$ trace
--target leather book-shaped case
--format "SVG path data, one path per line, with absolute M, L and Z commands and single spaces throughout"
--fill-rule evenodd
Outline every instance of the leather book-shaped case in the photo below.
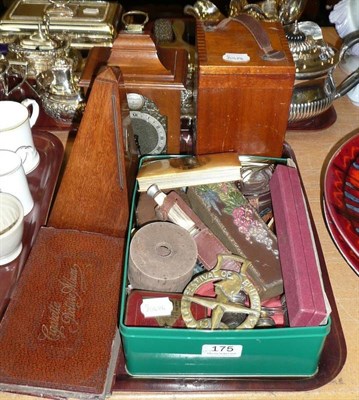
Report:
M 88 233 L 71 230 L 42 227 L 17 286 L 10 304 L 0 325 L 0 390 L 50 397 L 104 398 L 111 390 L 120 342 L 117 323 L 124 239 L 93 233 Z

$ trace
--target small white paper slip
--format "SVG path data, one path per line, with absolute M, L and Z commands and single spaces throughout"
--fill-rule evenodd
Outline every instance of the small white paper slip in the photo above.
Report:
M 248 54 L 244 53 L 226 53 L 223 55 L 223 59 L 224 61 L 233 62 L 246 62 L 250 61 L 250 58 Z
M 152 317 L 170 316 L 172 312 L 173 308 L 173 304 L 168 297 L 158 297 L 160 298 L 155 298 L 143 299 L 140 309 L 145 318 Z
M 242 353 L 242 350 L 243 346 L 241 345 L 230 345 L 212 344 L 202 345 L 202 350 L 201 355 L 205 357 L 222 358 L 227 358 L 229 357 L 234 358 L 238 357 L 237 358 L 241 357 Z

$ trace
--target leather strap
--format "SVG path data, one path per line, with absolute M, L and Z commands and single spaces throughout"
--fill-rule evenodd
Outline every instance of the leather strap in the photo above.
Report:
M 216 29 L 220 30 L 224 28 L 230 21 L 236 21 L 243 25 L 252 35 L 259 47 L 264 53 L 262 56 L 262 59 L 268 61 L 280 61 L 285 59 L 285 55 L 283 51 L 274 50 L 271 44 L 270 39 L 268 34 L 260 22 L 253 17 L 247 14 L 242 13 L 234 17 L 223 20 L 217 25 Z

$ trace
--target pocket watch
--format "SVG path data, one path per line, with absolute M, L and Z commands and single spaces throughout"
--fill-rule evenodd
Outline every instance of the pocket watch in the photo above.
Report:
M 127 93 L 127 100 L 129 108 L 132 127 L 139 149 L 141 155 L 148 154 L 158 154 L 166 152 L 167 144 L 167 118 L 159 112 L 158 108 L 154 102 L 148 98 L 138 93 Z

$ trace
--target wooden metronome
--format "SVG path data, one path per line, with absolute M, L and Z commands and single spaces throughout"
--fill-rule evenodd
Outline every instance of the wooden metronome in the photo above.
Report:
M 113 44 L 107 65 L 120 67 L 123 74 L 134 132 L 138 140 L 141 154 L 157 154 L 162 152 L 176 154 L 180 152 L 181 94 L 185 89 L 188 64 L 188 52 L 182 48 L 157 48 L 150 32 L 143 29 L 147 20 L 140 24 L 126 23 L 138 14 L 143 14 L 147 17 L 145 13 L 138 11 L 129 12 L 124 14 L 122 18 L 125 26 L 124 30 L 120 31 Z
M 138 153 L 132 130 L 122 74 L 118 68 L 106 67 L 96 78 L 93 84 L 83 116 L 49 217 L 48 225 L 53 227 L 101 233 L 117 237 L 124 237 L 127 229 L 129 216 L 130 200 L 138 165 Z

